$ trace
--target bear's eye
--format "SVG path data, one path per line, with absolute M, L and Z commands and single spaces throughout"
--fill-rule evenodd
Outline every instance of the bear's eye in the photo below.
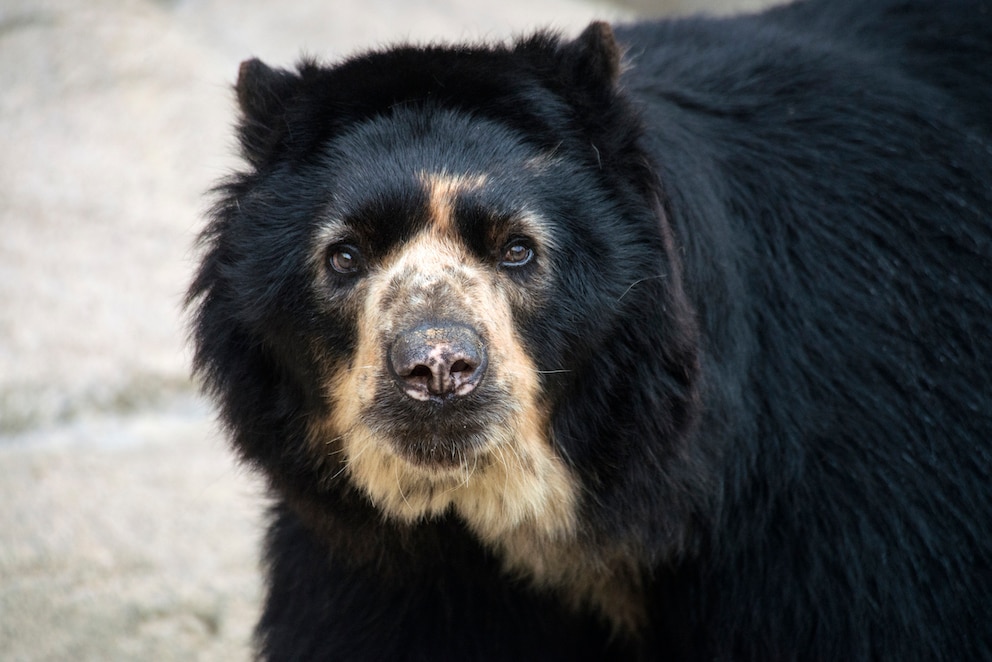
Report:
M 359 251 L 354 245 L 341 243 L 331 246 L 328 250 L 328 255 L 327 262 L 330 268 L 338 274 L 347 275 L 351 275 L 359 272 L 362 266 L 362 259 Z
M 503 250 L 500 262 L 501 266 L 514 268 L 523 266 L 531 262 L 534 256 L 534 252 L 528 241 L 519 238 L 509 241 Z

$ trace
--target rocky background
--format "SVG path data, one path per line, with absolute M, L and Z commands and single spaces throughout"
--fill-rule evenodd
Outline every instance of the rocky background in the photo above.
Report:
M 76 660 L 249 660 L 249 641 L 261 591 L 257 557 L 266 500 L 258 480 L 234 461 L 189 376 L 180 303 L 195 262 L 193 241 L 209 202 L 204 190 L 234 165 L 232 84 L 240 61 L 252 55 L 287 67 L 303 52 L 329 61 L 358 49 L 404 40 L 501 38 L 549 24 L 574 35 L 592 18 L 622 19 L 665 12 L 754 8 L 764 0 L 635 0 L 606 4 L 569 0 L 508 0 L 476 4 L 466 0 L 338 0 L 277 3 L 259 0 L 0 0 L 0 659 L 7 661 Z

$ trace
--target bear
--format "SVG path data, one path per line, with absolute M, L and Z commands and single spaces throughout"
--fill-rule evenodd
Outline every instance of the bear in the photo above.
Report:
M 574 39 L 548 30 L 500 43 L 395 45 L 327 64 L 306 58 L 291 70 L 243 62 L 236 82 L 242 167 L 217 186 L 188 295 L 194 369 L 241 458 L 264 475 L 273 498 L 264 552 L 267 587 L 254 645 L 265 660 L 992 660 L 992 4 L 983 0 L 803 0 L 753 14 L 591 25 Z

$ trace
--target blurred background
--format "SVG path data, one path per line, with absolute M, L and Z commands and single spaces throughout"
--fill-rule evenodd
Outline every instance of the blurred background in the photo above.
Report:
M 329 61 L 357 50 L 396 42 L 503 38 L 548 25 L 574 35 L 592 18 L 623 20 L 663 14 L 752 10 L 768 0 L 509 0 L 475 3 L 465 0 L 337 0 L 275 3 L 257 0 L 0 0 L 0 660 L 246 660 L 261 592 L 258 555 L 266 498 L 257 479 L 234 461 L 190 378 L 181 300 L 195 263 L 193 243 L 209 201 L 204 192 L 236 163 L 231 128 L 235 116 L 232 89 L 239 62 L 252 55 L 288 67 L 304 52 Z

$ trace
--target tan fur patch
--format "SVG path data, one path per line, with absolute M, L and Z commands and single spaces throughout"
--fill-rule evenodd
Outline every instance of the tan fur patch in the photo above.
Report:
M 428 193 L 428 207 L 431 220 L 438 231 L 444 233 L 451 232 L 454 201 L 458 194 L 468 191 L 479 189 L 485 184 L 487 178 L 484 174 L 474 175 L 451 175 L 444 172 L 438 173 L 426 173 L 420 173 L 418 178 Z
M 352 479 L 386 515 L 409 521 L 442 514 L 453 507 L 482 538 L 493 539 L 527 521 L 554 537 L 571 533 L 575 527 L 575 481 L 548 438 L 547 414 L 540 400 L 538 374 L 522 347 L 512 323 L 512 312 L 504 292 L 494 285 L 495 274 L 473 263 L 457 243 L 429 231 L 404 246 L 381 270 L 366 277 L 363 309 L 359 316 L 357 348 L 349 368 L 336 370 L 328 378 L 331 419 L 314 430 L 314 451 L 327 452 L 327 437 L 340 438 L 342 458 Z M 398 319 L 381 305 L 387 290 L 402 282 L 399 298 L 406 307 L 428 306 L 436 288 L 443 286 L 451 308 L 480 313 L 471 321 L 489 337 L 490 379 L 511 395 L 510 417 L 489 431 L 487 447 L 479 457 L 469 458 L 456 470 L 417 466 L 398 456 L 388 440 L 381 439 L 362 421 L 363 407 L 372 402 L 379 382 L 390 379 L 385 362 L 385 346 L 396 330 Z
M 501 553 L 506 570 L 531 578 L 536 585 L 559 590 L 573 609 L 591 607 L 598 610 L 611 624 L 617 633 L 635 633 L 645 625 L 647 620 L 641 588 L 642 576 L 630 559 L 636 555 L 618 545 L 612 548 L 594 548 L 577 537 L 548 541 L 522 527 L 494 542 Z

